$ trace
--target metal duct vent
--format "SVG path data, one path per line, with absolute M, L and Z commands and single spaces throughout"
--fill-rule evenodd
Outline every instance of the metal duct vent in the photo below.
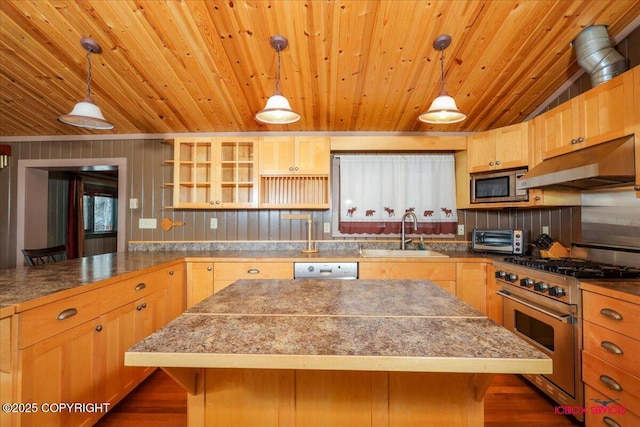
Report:
M 613 48 L 608 34 L 606 25 L 594 25 L 586 28 L 577 36 L 571 44 L 575 50 L 578 62 L 585 71 L 590 74 L 591 78 L 592 88 L 605 82 L 622 73 L 628 69 L 627 60 L 617 51 Z

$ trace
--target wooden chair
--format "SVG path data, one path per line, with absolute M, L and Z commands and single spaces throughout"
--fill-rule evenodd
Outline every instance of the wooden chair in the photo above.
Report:
M 29 266 L 33 266 L 67 259 L 67 252 L 66 245 L 58 245 L 60 246 L 36 249 L 22 249 L 22 253 L 27 261 Z

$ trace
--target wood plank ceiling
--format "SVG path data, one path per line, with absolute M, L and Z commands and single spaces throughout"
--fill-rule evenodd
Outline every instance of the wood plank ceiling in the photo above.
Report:
M 374 131 L 397 132 L 446 131 L 479 131 L 521 122 L 579 69 L 570 43 L 587 25 L 606 24 L 613 37 L 640 17 L 640 0 L 491 0 L 322 0 L 220 1 L 174 0 L 100 0 L 54 1 L 1 0 L 0 5 L 0 136 L 18 136 L 208 132 L 300 131 Z M 93 56 L 92 96 L 106 118 L 117 126 L 113 131 L 90 131 L 61 124 L 55 119 L 85 97 L 87 72 L 86 52 L 80 45 L 81 37 L 90 37 L 101 43 L 103 54 Z M 444 32 L 454 39 L 445 53 L 446 88 L 469 118 L 459 124 L 435 126 L 418 122 L 417 117 L 440 92 L 440 54 L 433 47 L 433 40 Z M 280 126 L 259 124 L 253 117 L 275 90 L 276 55 L 268 40 L 276 33 L 288 37 L 289 47 L 282 52 L 282 92 L 302 118 L 298 123 Z

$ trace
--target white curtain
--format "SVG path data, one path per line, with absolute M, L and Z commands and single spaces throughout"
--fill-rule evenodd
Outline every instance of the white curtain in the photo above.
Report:
M 453 233 L 457 224 L 457 216 L 455 190 L 455 167 L 454 156 L 450 154 L 425 154 L 421 155 L 340 155 L 340 231 L 347 233 L 358 233 L 387 234 L 400 232 L 400 221 L 406 210 L 412 210 L 417 216 L 420 226 L 418 233 L 431 234 L 446 234 Z

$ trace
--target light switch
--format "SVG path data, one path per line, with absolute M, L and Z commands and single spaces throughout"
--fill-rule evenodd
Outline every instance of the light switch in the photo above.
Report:
M 324 233 L 330 233 L 331 231 L 331 223 L 324 223 L 323 228 Z
M 211 218 L 210 221 L 210 229 L 217 229 L 218 225 L 217 222 L 217 218 Z
M 131 198 L 129 201 L 129 207 L 131 210 L 138 209 L 139 205 L 138 199 L 136 198 Z
M 457 227 L 457 233 L 459 236 L 463 236 L 465 233 L 465 228 L 464 224 L 459 224 Z
M 542 232 L 543 234 L 547 234 L 548 236 L 549 232 L 549 227 L 547 226 L 542 226 Z

